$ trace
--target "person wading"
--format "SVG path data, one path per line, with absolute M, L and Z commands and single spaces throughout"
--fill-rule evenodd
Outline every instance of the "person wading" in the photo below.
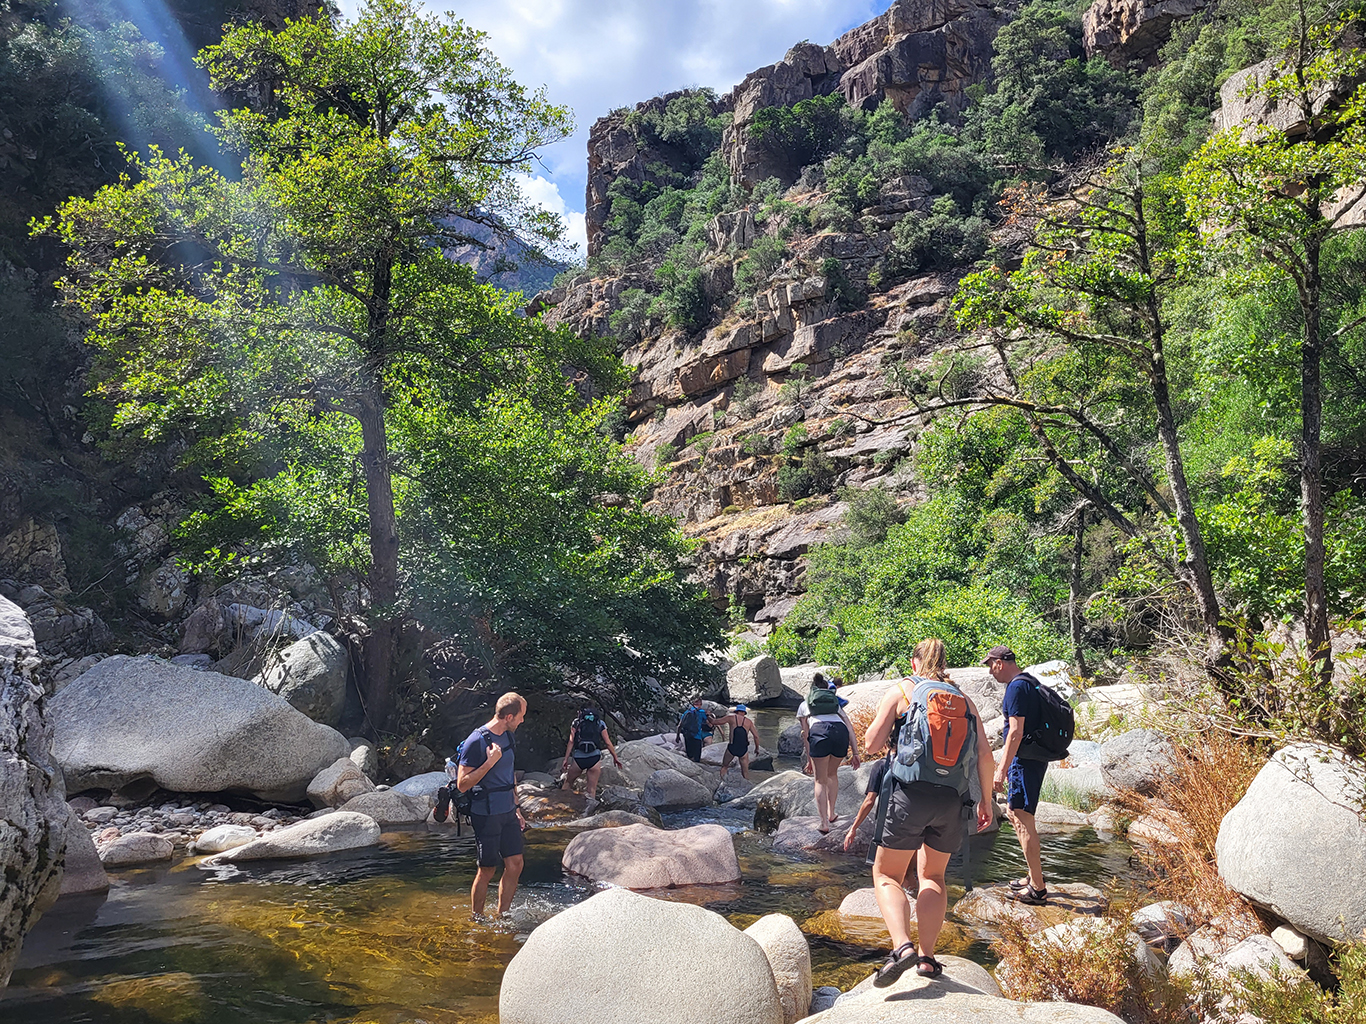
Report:
M 609 751 L 617 768 L 622 767 L 604 721 L 591 707 L 584 707 L 571 727 L 562 768 L 566 774 L 561 788 L 569 791 L 580 774 L 586 776 L 587 811 L 597 804 L 596 793 L 602 769 L 601 763 L 602 751 L 604 747 Z
M 682 739 L 686 755 L 693 762 L 700 763 L 702 750 L 706 740 L 712 733 L 714 723 L 703 706 L 703 699 L 701 695 L 694 695 L 691 700 L 691 706 L 681 714 L 676 730 L 675 743 Z
M 504 870 L 498 889 L 498 914 L 508 912 L 523 868 L 523 833 L 526 823 L 516 802 L 514 764 L 515 745 L 513 733 L 524 720 L 527 708 L 525 700 L 514 691 L 498 697 L 493 718 L 473 731 L 460 748 L 456 784 L 459 791 L 472 793 L 471 820 L 476 839 L 477 869 L 471 892 L 471 907 L 475 915 L 483 915 L 488 888 L 500 864 Z
M 731 713 L 715 721 L 714 725 L 732 725 L 731 737 L 724 753 L 720 770 L 720 776 L 723 781 L 726 777 L 732 760 L 739 760 L 743 779 L 749 780 L 749 750 L 752 742 L 754 749 L 758 750 L 758 741 L 757 730 L 753 722 L 747 715 L 747 707 L 743 704 L 737 704 Z
M 805 761 L 803 772 L 814 775 L 815 801 L 820 819 L 819 830 L 824 835 L 838 818 L 836 808 L 839 791 L 838 768 L 849 753 L 854 729 L 842 708 L 833 683 L 818 672 L 814 676 L 810 691 L 796 712 L 802 730 Z M 860 765 L 859 752 L 854 744 L 852 765 L 856 770 Z
M 975 705 L 948 678 L 942 641 L 927 638 L 913 652 L 914 679 L 901 681 L 887 692 L 866 735 L 865 749 L 876 753 L 889 743 L 895 722 L 902 720 L 885 787 L 885 810 L 873 867 L 874 892 L 892 941 L 892 951 L 872 982 L 877 988 L 891 984 L 912 964 L 922 976 L 937 977 L 944 970 L 933 954 L 947 908 L 945 872 L 950 856 L 961 846 L 974 802 L 978 831 L 993 822 L 992 788 L 993 764 L 988 738 Z M 915 911 L 919 947 L 910 940 L 910 905 L 902 884 L 917 850 L 919 882 Z
M 1027 867 L 1027 875 L 1010 883 L 1015 899 L 1023 903 L 1034 905 L 1045 904 L 1048 895 L 1041 862 L 1039 835 L 1035 818 L 1048 762 L 1018 757 L 1023 740 L 1040 728 L 1042 717 L 1036 680 L 1019 669 L 1014 651 L 1005 646 L 994 646 L 986 655 L 984 663 L 995 680 L 1006 685 L 1003 701 L 1003 714 L 1006 720 L 1005 740 L 1001 760 L 995 771 L 994 786 L 1007 795 L 1007 815 L 1019 840 Z

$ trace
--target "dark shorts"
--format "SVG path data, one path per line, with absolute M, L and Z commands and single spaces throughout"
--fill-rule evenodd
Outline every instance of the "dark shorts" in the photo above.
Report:
M 507 812 L 502 814 L 486 815 L 472 814 L 471 820 L 476 839 L 477 863 L 479 867 L 498 867 L 506 857 L 521 855 L 524 849 L 523 834 L 515 812 Z
M 691 761 L 700 763 L 702 754 L 703 744 L 703 737 L 684 737 L 684 746 L 686 755 Z
M 1008 771 L 1007 794 L 1009 808 L 1023 811 L 1031 815 L 1035 813 L 1040 800 L 1043 781 L 1048 765 L 1046 761 L 1027 760 L 1016 757 L 1012 762 Z
M 586 771 L 597 765 L 601 760 L 601 752 L 590 755 L 573 754 L 573 759 L 576 766 L 582 771 Z
M 836 757 L 843 759 L 848 755 L 850 743 L 848 731 L 843 722 L 811 722 L 808 732 L 811 757 Z
M 890 849 L 906 851 L 918 850 L 922 844 L 940 853 L 953 853 L 958 850 L 964 837 L 966 821 L 971 809 L 955 789 L 922 782 L 904 784 L 893 782 L 884 824 L 877 844 Z

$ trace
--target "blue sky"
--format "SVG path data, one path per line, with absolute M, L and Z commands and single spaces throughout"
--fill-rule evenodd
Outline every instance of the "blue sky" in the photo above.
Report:
M 571 235 L 582 244 L 587 134 L 594 120 L 614 108 L 633 104 L 663 92 L 691 86 L 709 86 L 724 93 L 752 70 L 779 61 L 791 45 L 804 39 L 823 44 L 890 7 L 891 0 L 426 0 L 429 11 L 450 12 L 489 35 L 489 48 L 528 86 L 546 86 L 551 100 L 573 108 L 578 128 L 574 136 L 543 153 L 544 166 L 525 186 L 530 197 L 566 217 Z M 353 14 L 360 0 L 340 0 L 343 13 Z

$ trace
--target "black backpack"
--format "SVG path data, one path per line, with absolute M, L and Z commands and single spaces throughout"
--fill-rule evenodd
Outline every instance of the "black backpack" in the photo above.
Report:
M 482 783 L 467 791 L 460 791 L 454 779 L 438 789 L 433 817 L 438 822 L 444 822 L 453 814 L 457 828 L 457 836 L 462 833 L 462 822 L 471 820 L 473 802 L 476 796 L 514 788 L 506 786 L 497 786 L 485 788 Z M 487 745 L 497 741 L 487 729 L 481 728 L 480 732 Z M 465 745 L 463 742 L 456 752 L 455 759 L 457 763 Z M 511 742 L 508 749 L 515 751 L 515 742 Z
M 591 720 L 580 714 L 573 727 L 573 755 L 580 757 L 589 757 L 600 752 L 600 745 L 604 724 L 601 719 L 594 716 Z
M 1033 685 L 1038 701 L 1042 721 L 1037 729 L 1025 735 L 1017 752 L 1018 757 L 1025 760 L 1048 761 L 1062 760 L 1067 756 L 1070 743 L 1074 737 L 1075 725 L 1074 710 L 1068 701 L 1053 689 L 1027 674 L 1021 674 Z

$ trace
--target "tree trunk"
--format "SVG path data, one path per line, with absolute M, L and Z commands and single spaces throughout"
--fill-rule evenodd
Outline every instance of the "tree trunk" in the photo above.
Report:
M 1084 553 L 1084 537 L 1087 521 L 1087 508 L 1084 506 L 1078 510 L 1076 524 L 1069 593 L 1069 623 L 1075 663 L 1079 675 L 1084 678 L 1089 677 L 1082 642 L 1082 561 Z
M 1331 680 L 1333 669 L 1325 579 L 1324 511 L 1321 441 L 1322 417 L 1321 362 L 1321 312 L 1320 239 L 1313 239 L 1306 247 L 1306 275 L 1301 294 L 1304 334 L 1302 348 L 1302 449 L 1301 491 L 1305 552 L 1305 623 L 1307 650 L 1310 658 L 1318 663 L 1320 677 L 1326 682 Z
M 378 731 L 386 728 L 392 709 L 392 688 L 399 636 L 398 600 L 398 537 L 382 397 L 372 392 L 360 400 L 360 421 L 362 432 L 362 463 L 366 485 L 371 565 L 368 579 L 372 615 L 371 632 L 365 643 L 365 676 L 361 690 L 372 726 Z

